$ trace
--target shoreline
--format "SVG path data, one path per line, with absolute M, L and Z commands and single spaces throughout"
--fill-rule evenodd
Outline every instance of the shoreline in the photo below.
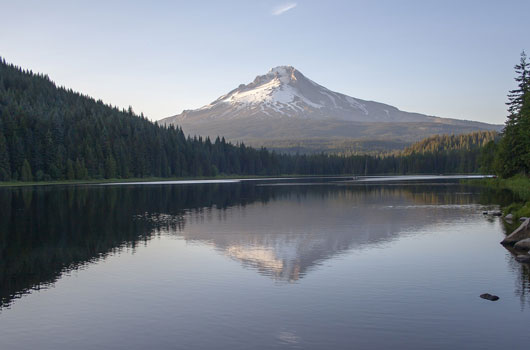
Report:
M 517 199 L 508 205 L 501 208 L 504 217 L 510 213 L 516 221 L 517 220 L 522 217 L 530 217 L 530 178 L 522 175 L 518 175 L 507 179 L 497 178 L 470 179 L 460 181 L 463 183 L 498 190 L 509 190 Z
M 299 175 L 293 174 L 291 175 L 233 175 L 209 177 L 156 177 L 134 178 L 95 179 L 83 180 L 64 180 L 42 181 L 30 181 L 26 182 L 20 181 L 16 181 L 0 182 L 0 187 L 21 187 L 42 186 L 65 185 L 75 185 L 110 184 L 145 183 L 169 183 L 177 181 L 205 181 L 238 180 L 267 179 L 311 178 L 337 178 L 341 177 L 345 178 L 352 177 L 349 175 L 340 174 L 336 175 Z
M 492 175 L 468 174 L 404 174 L 400 175 L 394 174 L 377 174 L 364 176 L 352 174 L 314 175 L 305 175 L 291 174 L 289 175 L 224 175 L 205 177 L 169 177 L 122 178 L 104 179 L 72 180 L 32 181 L 14 181 L 0 182 L 0 188 L 5 187 L 20 187 L 43 186 L 66 185 L 114 184 L 155 183 L 169 183 L 179 181 L 211 181 L 234 180 L 241 180 L 246 181 L 256 179 L 286 179 L 309 178 L 354 178 L 355 181 L 362 182 L 376 182 L 382 180 L 398 181 L 413 180 L 424 180 L 444 178 L 456 180 L 460 179 L 461 182 L 470 181 L 480 181 L 488 179 Z

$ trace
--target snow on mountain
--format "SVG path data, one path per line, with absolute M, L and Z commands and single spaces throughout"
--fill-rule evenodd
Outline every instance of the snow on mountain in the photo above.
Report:
M 265 108 L 271 108 L 275 110 L 279 113 L 284 113 L 281 109 L 286 108 L 296 110 L 303 110 L 302 104 L 306 104 L 314 108 L 321 108 L 325 105 L 319 103 L 315 103 L 305 97 L 297 85 L 297 79 L 296 75 L 301 75 L 292 67 L 286 66 L 282 66 L 271 69 L 265 76 L 257 77 L 254 82 L 246 86 L 241 87 L 216 102 L 227 103 L 240 107 L 248 107 L 251 105 L 261 104 Z M 310 81 L 316 86 L 316 84 Z
M 436 117 L 402 111 L 395 107 L 386 104 L 354 98 L 328 89 L 309 79 L 292 66 L 280 66 L 271 69 L 266 74 L 258 76 L 250 83 L 241 85 L 210 103 L 196 110 L 186 110 L 178 115 L 162 119 L 160 124 L 175 124 L 181 126 L 186 133 L 208 136 L 224 135 L 231 140 L 276 139 L 337 138 L 354 138 L 397 139 L 414 141 L 419 138 L 438 133 L 460 133 L 478 130 L 497 130 L 501 127 L 483 123 Z

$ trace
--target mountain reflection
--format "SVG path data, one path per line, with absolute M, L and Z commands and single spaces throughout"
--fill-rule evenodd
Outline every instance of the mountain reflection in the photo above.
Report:
M 420 185 L 390 186 L 351 186 L 347 184 L 337 184 L 330 186 L 282 186 L 274 185 L 257 187 L 266 193 L 274 193 L 277 200 L 272 206 L 259 203 L 249 203 L 245 207 L 229 208 L 230 221 L 194 212 L 186 215 L 186 229 L 177 230 L 176 234 L 191 242 L 200 242 L 212 245 L 225 255 L 277 280 L 296 281 L 305 275 L 310 269 L 333 256 L 352 249 L 358 249 L 387 242 L 406 232 L 451 221 L 462 217 L 462 210 L 468 209 L 472 212 L 476 212 L 475 204 L 481 200 L 479 192 L 471 193 L 458 185 L 428 187 Z
M 125 248 L 132 248 L 163 232 L 178 235 L 188 241 L 211 245 L 218 251 L 248 267 L 280 281 L 296 281 L 327 259 L 342 252 L 390 241 L 403 233 L 429 225 L 434 225 L 462 216 L 461 208 L 474 203 L 491 203 L 494 199 L 490 194 L 459 185 L 445 186 L 428 186 L 413 184 L 395 186 L 336 184 L 305 186 L 279 186 L 273 183 L 256 184 L 243 182 L 234 184 L 130 186 L 73 186 L 0 189 L 0 294 L 2 307 L 9 305 L 13 299 L 33 289 L 38 289 L 54 283 L 62 274 Z

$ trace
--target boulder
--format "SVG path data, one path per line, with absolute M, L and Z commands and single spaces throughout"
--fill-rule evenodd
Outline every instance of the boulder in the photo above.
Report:
M 513 220 L 513 214 L 509 213 L 511 214 L 507 214 L 504 218 L 506 219 L 504 220 L 509 220 L 509 221 Z
M 530 219 L 527 219 L 514 231 L 504 239 L 501 243 L 501 244 L 506 245 L 512 245 L 523 239 L 528 238 L 530 238 L 530 229 L 529 225 L 530 223 Z
M 524 222 L 525 220 L 530 219 L 526 217 L 522 217 L 518 220 Z
M 482 295 L 481 293 L 480 298 L 492 301 L 496 301 L 500 299 L 499 298 L 498 296 L 487 293 L 483 294 Z
M 516 256 L 515 260 L 521 263 L 530 263 L 530 255 L 526 254 L 524 255 L 520 255 Z
M 526 251 L 530 250 L 530 238 L 526 238 L 521 240 L 516 243 L 515 242 L 514 248 L 518 249 L 519 250 L 526 250 Z

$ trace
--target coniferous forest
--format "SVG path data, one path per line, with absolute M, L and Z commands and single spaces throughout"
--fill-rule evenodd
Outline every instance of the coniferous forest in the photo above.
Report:
M 521 54 L 520 61 L 515 67 L 517 87 L 509 92 L 508 97 L 508 116 L 499 142 L 490 142 L 484 148 L 482 158 L 482 166 L 486 171 L 493 172 L 504 178 L 508 178 L 517 175 L 527 176 L 530 172 L 530 64 L 524 51 Z
M 234 145 L 219 137 L 214 139 L 186 136 L 180 128 L 162 126 L 150 121 L 142 115 L 136 115 L 132 109 L 122 110 L 63 87 L 58 87 L 45 75 L 22 69 L 2 59 L 0 63 L 0 181 L 34 181 L 158 177 L 210 177 L 220 175 L 272 175 L 291 174 L 308 175 L 446 173 L 471 173 L 479 171 L 482 160 L 481 150 L 484 145 L 496 138 L 496 132 L 479 132 L 457 136 L 445 135 L 432 137 L 413 145 L 399 153 L 378 155 L 286 155 L 248 147 L 242 143 Z

